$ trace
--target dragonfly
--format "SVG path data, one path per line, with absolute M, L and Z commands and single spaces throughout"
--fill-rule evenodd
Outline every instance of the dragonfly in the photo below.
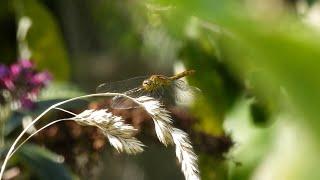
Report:
M 183 77 L 190 76 L 196 72 L 193 70 L 187 70 L 172 76 L 159 75 L 143 76 L 136 77 L 129 79 L 121 81 L 108 83 L 104 83 L 99 85 L 96 90 L 98 93 L 113 92 L 121 93 L 131 97 L 135 98 L 143 96 L 149 96 L 161 101 L 162 103 L 167 104 L 175 103 L 184 104 L 202 91 L 194 86 L 189 86 L 186 82 L 182 80 Z M 111 108 L 116 109 L 127 109 L 136 108 L 140 106 L 127 98 L 120 96 L 114 96 L 111 101 Z

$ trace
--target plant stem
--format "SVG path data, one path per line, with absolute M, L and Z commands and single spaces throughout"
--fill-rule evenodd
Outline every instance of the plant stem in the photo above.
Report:
M 58 119 L 60 120 L 56 120 L 52 122 L 51 122 L 48 124 L 47 124 L 36 131 L 27 137 L 23 142 L 18 145 L 12 153 L 11 153 L 9 158 L 11 158 L 11 157 L 24 143 L 32 137 L 44 129 L 56 123 L 63 121 L 70 121 L 73 119 Z
M 59 122 L 64 121 L 73 120 L 71 119 L 60 119 L 56 120 L 46 125 L 39 129 L 29 136 L 21 143 L 16 147 L 14 151 L 10 154 L 10 159 L 11 157 L 25 142 L 38 133 L 44 129 L 54 124 Z M 75 116 L 78 115 L 70 111 L 60 108 L 53 108 L 67 113 L 68 113 Z
M 7 165 L 8 161 L 12 155 L 12 153 L 14 150 L 14 149 L 18 142 L 27 131 L 30 127 L 31 127 L 37 122 L 47 113 L 51 110 L 63 104 L 73 101 L 86 98 L 95 97 L 101 97 L 106 96 L 104 97 L 113 96 L 122 96 L 132 100 L 133 101 L 138 104 L 141 105 L 138 101 L 133 98 L 128 96 L 124 94 L 118 93 L 97 93 L 95 94 L 91 94 L 77 97 L 65 100 L 65 101 L 60 102 L 53 105 L 48 108 L 33 120 L 19 135 L 15 140 L 11 146 L 7 154 L 1 167 L 0 176 L 0 180 L 2 179 L 6 165 Z
M 60 108 L 56 107 L 57 108 L 53 108 L 67 113 L 68 113 L 75 116 L 78 115 L 70 111 Z

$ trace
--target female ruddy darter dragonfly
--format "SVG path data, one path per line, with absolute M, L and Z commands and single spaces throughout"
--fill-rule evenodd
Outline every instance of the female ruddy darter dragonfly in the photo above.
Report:
M 180 104 L 184 104 L 191 98 L 200 93 L 200 91 L 197 87 L 190 86 L 184 81 L 180 79 L 193 74 L 196 72 L 193 70 L 187 70 L 180 73 L 170 77 L 162 75 L 141 76 L 121 81 L 109 83 L 103 83 L 97 87 L 97 93 L 114 92 L 121 93 L 129 96 L 135 98 L 143 96 L 149 96 L 161 101 L 163 103 L 172 102 L 176 102 Z M 115 109 L 129 109 L 138 107 L 139 106 L 127 98 L 118 96 L 112 97 L 111 107 Z

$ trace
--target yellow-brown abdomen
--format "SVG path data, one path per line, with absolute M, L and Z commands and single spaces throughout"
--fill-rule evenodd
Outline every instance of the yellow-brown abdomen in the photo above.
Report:
M 171 80 L 176 80 L 181 78 L 187 76 L 191 75 L 195 73 L 195 70 L 188 70 L 184 71 L 178 74 L 168 78 Z

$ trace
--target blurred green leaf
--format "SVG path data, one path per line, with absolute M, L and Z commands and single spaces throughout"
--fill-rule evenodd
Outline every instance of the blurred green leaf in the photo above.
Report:
M 30 171 L 31 173 L 29 178 L 36 176 L 40 179 L 57 180 L 71 180 L 74 175 L 71 172 L 71 171 L 60 162 L 63 157 L 62 157 L 36 145 L 30 144 L 25 144 L 14 154 L 9 162 L 8 166 L 13 166 L 19 164 L 26 167 L 25 171 Z M 3 157 L 9 148 L 10 143 L 4 148 L 0 148 L 0 156 Z M 24 172 L 24 175 L 27 175 L 29 173 Z
M 320 143 L 320 124 L 319 120 L 320 94 L 320 84 L 318 80 L 320 73 L 320 45 L 319 41 L 320 33 L 294 14 L 290 12 L 277 12 L 276 7 L 281 5 L 275 3 L 271 5 L 272 16 L 266 16 L 256 5 L 262 5 L 253 1 L 249 3 L 241 3 L 234 1 L 199 0 L 183 1 L 177 0 L 173 1 L 161 0 L 157 2 L 172 5 L 185 17 L 195 16 L 205 23 L 207 30 L 214 26 L 219 28 L 218 38 L 214 39 L 220 53 L 221 61 L 233 75 L 246 84 L 264 106 L 255 110 L 255 115 L 263 117 L 268 114 L 289 113 L 292 117 L 289 122 L 286 118 L 279 119 L 282 130 L 286 132 L 286 126 L 293 125 L 308 129 L 294 132 L 297 137 L 303 136 L 309 147 L 291 154 L 292 163 L 282 166 L 283 169 L 270 172 L 276 174 L 279 179 L 286 177 L 290 179 L 319 179 L 320 174 L 311 167 L 318 167 Z M 272 153 L 266 155 L 266 150 L 272 147 L 268 142 L 273 141 L 277 142 L 276 139 L 268 139 L 256 133 L 257 141 L 245 140 L 242 148 L 246 149 L 241 156 L 247 158 L 249 164 L 244 169 L 231 174 L 233 179 L 245 179 L 252 178 L 258 171 L 263 159 L 267 157 L 274 158 Z M 248 135 L 250 130 L 257 131 L 256 127 L 252 126 L 245 131 L 243 135 Z M 277 132 L 267 128 L 264 135 L 273 134 Z M 302 158 L 297 152 L 310 152 Z M 288 148 L 283 144 L 273 146 L 275 147 Z M 206 67 L 199 67 L 200 71 L 208 71 Z M 200 60 L 194 60 L 193 64 L 200 64 Z M 179 27 L 174 31 L 181 31 L 183 27 Z M 218 34 L 213 30 L 207 34 Z M 240 128 L 242 124 L 238 124 L 234 128 Z M 172 16 L 174 22 L 179 20 Z M 204 75 L 199 81 L 208 77 Z M 279 159 L 275 160 L 279 163 Z
M 79 88 L 72 84 L 66 83 L 61 83 L 53 82 L 55 83 L 51 83 L 49 86 L 42 90 L 40 95 L 39 100 L 44 100 L 57 99 L 61 99 L 72 98 L 78 96 L 84 95 L 86 93 L 82 91 Z
M 53 75 L 56 80 L 68 80 L 69 76 L 69 70 L 68 57 L 64 43 L 61 34 L 60 30 L 56 21 L 48 9 L 42 4 L 37 0 L 15 0 L 14 5 L 17 16 L 17 20 L 22 17 L 26 16 L 30 18 L 32 22 L 32 25 L 28 33 L 26 38 L 30 49 L 32 53 L 32 59 L 37 62 L 37 66 L 41 69 L 48 69 Z
M 41 179 L 56 180 L 71 180 L 72 178 L 71 172 L 62 164 L 58 162 L 61 157 L 55 154 L 54 154 L 47 150 L 38 146 L 33 145 L 29 144 L 25 144 L 22 148 L 16 155 L 20 162 L 24 165 L 25 165 L 34 173 Z
M 195 69 L 196 73 L 190 77 L 190 82 L 195 86 L 201 89 L 203 97 L 197 99 L 194 112 L 199 118 L 199 123 L 197 124 L 197 128 L 208 133 L 217 135 L 218 134 L 223 134 L 222 125 L 225 115 L 241 92 L 242 85 L 236 81 L 236 80 L 225 67 L 218 56 L 219 53 L 212 43 L 212 37 L 207 36 L 203 36 L 198 39 L 188 40 L 185 41 L 184 46 L 181 50 L 180 57 L 190 69 Z
M 6 121 L 5 126 L 4 132 L 5 136 L 9 135 L 10 133 L 20 126 L 21 128 L 22 122 L 22 118 L 27 114 L 25 114 L 18 112 L 13 112 L 10 118 Z
M 314 129 L 314 133 L 320 135 L 316 129 L 320 129 L 320 124 L 318 121 L 318 107 L 320 107 L 320 96 L 318 92 L 320 91 L 320 84 L 316 81 L 316 77 L 319 76 L 320 68 L 318 61 L 320 57 L 319 49 L 320 43 L 314 39 L 320 35 L 307 29 L 298 29 L 293 32 L 288 29 L 282 30 L 275 28 L 274 31 L 265 31 L 262 26 L 251 26 L 244 29 L 244 24 L 240 21 L 237 26 L 230 26 L 242 40 L 236 40 L 232 38 L 226 38 L 223 46 L 225 55 L 227 53 L 227 61 L 231 68 L 242 75 L 243 78 L 248 78 L 252 82 L 256 92 L 265 99 L 270 102 L 279 103 L 279 97 L 287 95 L 296 111 L 307 117 L 310 128 Z M 251 73 L 254 71 L 260 71 L 254 74 L 265 74 L 258 78 L 252 79 Z M 249 68 L 243 68 L 244 66 Z
M 205 180 L 218 179 L 227 179 L 228 177 L 227 171 L 224 169 L 226 169 L 226 165 L 223 164 L 221 159 L 217 159 L 207 154 L 200 154 L 199 159 L 200 168 L 201 172 L 201 179 Z
M 230 158 L 235 158 L 234 161 L 232 159 L 228 162 L 229 166 L 230 175 L 229 179 L 250 179 L 256 168 L 266 155 L 272 147 L 270 147 L 272 140 L 272 135 L 275 128 L 273 127 L 262 128 L 255 126 L 250 113 L 250 108 L 253 102 L 244 98 L 239 98 L 234 107 L 229 111 L 227 115 L 224 123 L 224 127 L 226 131 L 231 133 L 232 137 L 236 144 L 232 151 L 228 153 Z M 235 161 L 241 164 L 236 166 Z
M 319 0 L 307 0 L 308 3 L 312 5 L 313 4 Z

